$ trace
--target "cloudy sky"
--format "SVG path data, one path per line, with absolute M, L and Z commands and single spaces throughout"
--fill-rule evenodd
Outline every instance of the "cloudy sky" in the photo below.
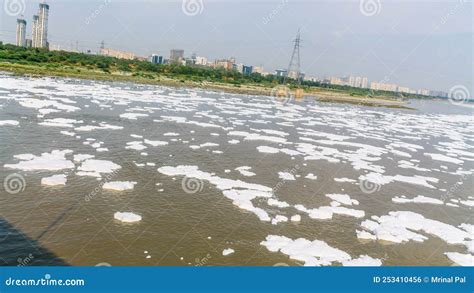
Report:
M 300 27 L 302 39 L 301 56 L 302 69 L 308 76 L 321 77 L 354 75 L 367 76 L 370 81 L 383 81 L 415 88 L 424 88 L 447 91 L 455 85 L 464 85 L 473 94 L 473 13 L 472 0 L 410 1 L 363 0 L 359 1 L 281 0 L 262 0 L 258 1 L 242 0 L 150 0 L 146 1 L 100 0 L 50 0 L 49 40 L 53 44 L 69 47 L 78 45 L 80 49 L 98 50 L 101 40 L 105 41 L 107 47 L 130 51 L 146 56 L 154 52 L 168 57 L 171 48 L 183 48 L 187 57 L 193 53 L 213 59 L 234 56 L 239 63 L 264 66 L 267 71 L 287 67 L 292 51 L 292 41 Z M 28 33 L 31 34 L 31 17 L 36 12 L 39 1 L 19 0 L 3 0 L 0 26 L 0 40 L 14 43 L 16 13 L 7 8 L 13 2 L 18 2 L 25 18 L 28 22 Z

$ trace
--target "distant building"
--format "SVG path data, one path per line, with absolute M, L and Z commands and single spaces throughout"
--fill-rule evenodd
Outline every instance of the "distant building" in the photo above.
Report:
M 361 88 L 366 88 L 370 87 L 368 85 L 368 79 L 367 77 L 363 77 L 362 80 L 361 84 Z
M 345 83 L 341 78 L 337 77 L 330 77 L 329 82 L 332 85 L 345 85 Z
M 248 66 L 244 65 L 242 69 L 242 74 L 247 75 L 248 75 L 252 74 L 253 70 L 253 67 L 252 66 Z
M 33 15 L 32 30 L 32 47 L 39 48 L 49 48 L 48 38 L 47 40 L 48 32 L 49 5 L 45 3 L 39 3 L 39 10 L 37 15 Z
M 32 46 L 32 40 L 30 39 L 26 39 L 26 46 L 27 48 L 31 48 Z
M 170 52 L 170 59 L 169 57 L 170 63 L 181 63 L 184 58 L 184 50 L 180 49 L 172 49 Z
M 26 26 L 27 24 L 25 20 L 23 19 L 17 19 L 16 38 L 16 44 L 17 46 L 26 47 Z
M 358 77 L 355 77 L 354 87 L 356 87 L 360 88 L 362 84 L 362 78 L 357 76 Z
M 209 60 L 205 57 L 196 56 L 195 59 L 195 65 L 198 65 L 207 66 L 208 61 Z
M 349 76 L 347 79 L 347 85 L 352 86 L 350 87 L 355 87 L 355 83 L 356 77 L 352 76 Z
M 150 58 L 150 62 L 154 64 L 164 64 L 164 60 L 163 56 L 158 55 L 156 54 L 152 54 Z
M 399 86 L 398 88 L 398 92 L 403 93 L 409 93 L 407 94 L 411 93 L 411 89 L 407 87 Z
M 430 95 L 430 91 L 427 89 L 419 89 L 417 92 L 418 95 L 423 95 L 428 96 Z
M 146 57 L 139 56 L 135 56 L 134 60 L 143 61 L 144 62 L 148 60 Z
M 136 57 L 134 53 L 121 51 L 108 48 L 101 48 L 100 50 L 100 54 L 104 56 L 114 57 L 117 58 L 121 59 L 134 60 Z
M 32 47 L 38 47 L 38 41 L 39 37 L 38 34 L 39 30 L 38 28 L 39 24 L 39 19 L 38 15 L 33 15 L 32 28 Z
M 214 65 L 215 68 L 222 68 L 226 70 L 232 70 L 234 67 L 235 61 L 236 60 L 232 58 L 230 59 L 221 59 L 215 60 Z
M 447 92 L 439 91 L 430 91 L 429 95 L 435 97 L 449 98 L 448 97 L 449 94 Z
M 377 82 L 372 82 L 370 88 L 373 90 L 377 90 L 388 91 L 397 92 L 398 90 L 398 85 L 394 84 L 381 83 Z
M 258 73 L 263 75 L 264 73 L 264 68 L 261 66 L 253 66 L 253 68 L 252 72 L 254 73 Z
M 284 77 L 287 76 L 287 70 L 282 70 L 279 69 L 275 70 L 275 75 L 278 76 Z

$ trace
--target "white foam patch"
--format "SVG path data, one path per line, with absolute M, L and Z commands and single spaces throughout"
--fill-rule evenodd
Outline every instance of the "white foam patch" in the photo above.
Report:
M 251 167 L 247 166 L 241 166 L 234 169 L 237 171 L 242 175 L 247 177 L 251 177 L 256 175 L 256 173 L 250 171 L 251 169 Z
M 372 220 L 366 220 L 361 223 L 361 227 L 371 234 L 374 239 L 396 243 L 400 243 L 410 241 L 422 242 L 428 239 L 426 236 L 416 232 L 423 232 L 437 237 L 449 244 L 457 244 L 467 246 L 474 236 L 463 230 L 442 222 L 436 220 L 428 219 L 417 213 L 406 211 L 393 211 L 388 214 L 380 217 L 372 216 Z M 368 237 L 361 237 L 367 239 Z M 367 235 L 359 234 L 363 236 Z
M 120 222 L 131 223 L 138 222 L 142 220 L 142 218 L 141 216 L 131 212 L 117 212 L 114 214 L 114 218 L 117 220 L 122 221 Z
M 306 179 L 315 180 L 318 178 L 317 176 L 312 173 L 308 173 L 305 177 Z
M 452 261 L 456 264 L 462 266 L 470 266 L 470 267 L 474 266 L 474 255 L 468 254 L 464 254 L 456 252 L 446 252 L 445 255 Z
M 315 240 L 311 241 L 303 238 L 299 238 L 294 240 L 284 236 L 272 235 L 268 235 L 265 240 L 260 243 L 262 245 L 272 252 L 280 252 L 287 255 L 292 259 L 303 262 L 305 266 L 324 266 L 331 265 L 334 263 L 340 263 L 348 265 L 357 263 L 360 265 L 376 265 L 380 262 L 367 256 L 362 256 L 357 259 L 353 260 L 349 254 L 339 249 L 329 246 L 326 242 L 319 240 Z
M 107 182 L 103 184 L 103 189 L 117 191 L 133 190 L 134 186 L 138 183 L 137 182 L 129 181 L 114 181 L 110 182 Z
M 298 210 L 302 212 L 307 213 L 309 217 L 313 219 L 324 220 L 332 219 L 333 215 L 336 214 L 354 217 L 357 218 L 362 218 L 366 215 L 364 211 L 352 209 L 335 205 L 329 206 L 323 206 L 316 208 L 309 209 L 300 204 L 293 206 Z
M 52 119 L 46 119 L 42 122 L 38 123 L 39 125 L 51 127 L 55 127 L 72 128 L 76 125 L 73 124 L 79 123 L 83 123 L 83 121 L 78 121 L 74 119 L 59 118 L 56 118 Z
M 118 170 L 122 167 L 121 166 L 110 161 L 104 160 L 90 159 L 86 159 L 88 160 L 83 161 L 81 165 L 76 169 L 82 173 L 78 172 L 78 176 L 80 174 L 83 176 L 92 176 L 96 177 L 101 174 L 106 173 L 104 174 L 112 173 L 117 170 Z
M 49 177 L 45 177 L 41 179 L 41 184 L 44 185 L 51 186 L 64 185 L 62 186 L 66 185 L 67 180 L 66 175 L 62 174 L 58 174 L 60 175 L 54 175 Z
M 296 179 L 294 175 L 288 172 L 278 172 L 279 178 L 286 181 L 292 181 L 296 180 Z
M 231 248 L 227 248 L 223 250 L 222 254 L 223 256 L 227 256 L 234 253 L 235 251 L 235 250 Z
M 288 142 L 286 139 L 281 137 L 277 137 L 271 136 L 261 135 L 257 133 L 250 133 L 243 131 L 231 131 L 227 133 L 230 136 L 237 136 L 244 137 L 244 140 L 255 141 L 266 141 L 276 143 L 280 143 L 284 144 Z
M 140 113 L 125 113 L 120 115 L 121 118 L 132 120 L 136 120 L 141 117 L 146 117 L 150 116 L 148 114 Z
M 0 120 L 0 126 L 15 126 L 19 125 L 19 122 L 14 120 Z
M 144 143 L 155 147 L 157 146 L 161 146 L 168 145 L 169 143 L 165 141 L 155 141 L 146 139 L 145 138 Z
M 201 171 L 197 166 L 191 166 L 181 165 L 176 167 L 167 166 L 158 168 L 158 171 L 163 174 L 169 176 L 185 176 L 189 178 L 195 178 L 201 180 L 205 180 L 214 185 L 219 189 L 223 191 L 223 195 L 233 201 L 233 204 L 244 210 L 254 213 L 261 221 L 270 221 L 271 219 L 266 211 L 253 205 L 252 200 L 259 197 L 270 198 L 273 196 L 272 192 L 272 188 L 263 185 L 247 183 L 240 180 L 236 180 L 221 178 L 210 173 Z
M 74 163 L 71 161 L 66 159 L 66 155 L 72 153 L 72 150 L 54 150 L 50 153 L 43 153 L 39 156 L 28 154 L 15 155 L 14 157 L 21 160 L 21 161 L 15 164 L 5 164 L 4 167 L 6 168 L 23 170 L 24 171 L 31 171 L 42 170 L 57 171 L 65 169 L 70 169 L 74 168 Z
M 357 181 L 357 180 L 346 178 L 334 178 L 334 181 L 342 183 L 356 183 Z
M 359 203 L 357 200 L 351 199 L 349 195 L 345 194 L 326 194 L 326 197 L 345 205 L 359 205 Z
M 401 175 L 389 176 L 380 174 L 380 173 L 374 172 L 359 176 L 359 180 L 362 182 L 364 181 L 371 182 L 380 186 L 395 181 L 423 186 L 428 188 L 435 189 L 435 187 L 429 183 L 438 183 L 439 179 L 432 177 L 421 176 L 417 175 L 411 176 L 405 176 Z
M 441 200 L 437 199 L 420 195 L 410 199 L 405 197 L 406 196 L 396 197 L 392 198 L 392 201 L 396 203 L 414 203 L 429 204 L 442 205 L 445 203 Z
M 425 154 L 425 155 L 430 157 L 434 160 L 451 163 L 456 164 L 461 164 L 465 161 L 448 156 L 442 154 L 426 153 Z

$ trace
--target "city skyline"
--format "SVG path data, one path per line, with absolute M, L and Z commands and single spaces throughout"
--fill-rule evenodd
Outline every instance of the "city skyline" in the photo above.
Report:
M 317 7 L 325 11 L 341 10 L 337 18 L 344 18 L 348 21 L 339 27 L 335 18 L 331 21 L 302 14 L 302 19 L 293 20 L 286 18 L 290 13 L 301 12 L 301 6 L 315 7 L 315 3 L 279 1 L 268 1 L 264 3 L 249 4 L 253 9 L 247 12 L 246 22 L 251 30 L 245 33 L 234 28 L 230 22 L 236 18 L 234 14 L 226 18 L 217 15 L 230 5 L 242 13 L 233 0 L 226 4 L 213 1 L 207 1 L 201 14 L 190 16 L 183 13 L 180 1 L 160 3 L 143 3 L 132 7 L 129 2 L 89 1 L 80 5 L 66 1 L 47 1 L 54 6 L 55 14 L 50 26 L 50 43 L 64 47 L 78 47 L 82 51 L 89 49 L 97 51 L 101 41 L 105 40 L 107 47 L 132 52 L 142 56 L 156 54 L 166 56 L 172 48 L 183 48 L 188 55 L 195 53 L 210 60 L 234 57 L 242 63 L 265 67 L 266 71 L 272 72 L 277 69 L 286 69 L 292 48 L 291 42 L 299 26 L 302 31 L 303 46 L 301 50 L 302 70 L 308 77 L 327 78 L 334 76 L 365 76 L 374 81 L 399 84 L 412 88 L 428 88 L 434 90 L 448 91 L 454 85 L 461 84 L 472 90 L 472 42 L 472 28 L 468 10 L 472 3 L 463 3 L 466 7 L 459 9 L 459 1 L 449 1 L 438 5 L 444 5 L 442 9 L 431 9 L 421 3 L 399 5 L 405 8 L 427 9 L 412 29 L 399 18 L 389 16 L 398 14 L 392 4 L 384 2 L 380 12 L 373 16 L 358 15 L 351 18 L 347 17 L 348 11 L 360 13 L 357 5 L 317 1 Z M 2 18 L 2 41 L 14 43 L 14 29 L 9 31 L 11 16 Z M 28 2 L 24 15 L 32 14 L 39 1 Z M 207 18 L 215 16 L 220 20 L 210 24 L 205 21 L 203 14 Z M 441 27 L 435 33 L 431 33 L 433 22 Z M 430 20 L 430 24 L 421 24 L 421 19 Z M 435 16 L 434 10 L 444 12 Z M 380 35 L 385 29 L 390 33 Z M 138 19 L 138 11 L 144 16 Z M 316 10 L 315 15 L 323 14 Z M 70 17 L 73 10 L 75 17 Z

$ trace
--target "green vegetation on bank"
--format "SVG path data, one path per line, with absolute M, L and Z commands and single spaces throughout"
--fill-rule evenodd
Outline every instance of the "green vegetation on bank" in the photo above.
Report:
M 145 61 L 120 59 L 112 57 L 62 51 L 50 51 L 46 49 L 17 47 L 13 45 L 0 43 L 0 62 L 20 66 L 14 67 L 1 66 L 0 69 L 28 73 L 35 73 L 47 75 L 49 73 L 64 76 L 105 79 L 130 80 L 135 80 L 143 82 L 158 83 L 165 80 L 173 80 L 178 83 L 191 82 L 200 84 L 204 82 L 226 84 L 233 87 L 252 86 L 271 88 L 283 82 L 283 77 L 273 75 L 263 76 L 258 73 L 244 75 L 234 70 L 228 70 L 199 66 L 185 66 L 173 64 L 159 65 Z M 389 92 L 341 86 L 309 81 L 303 81 L 299 87 L 310 93 L 322 90 L 348 95 L 354 97 L 404 98 L 416 98 L 420 96 Z M 291 88 L 297 88 L 296 80 L 289 79 L 286 84 Z M 34 71 L 38 66 L 40 70 Z

